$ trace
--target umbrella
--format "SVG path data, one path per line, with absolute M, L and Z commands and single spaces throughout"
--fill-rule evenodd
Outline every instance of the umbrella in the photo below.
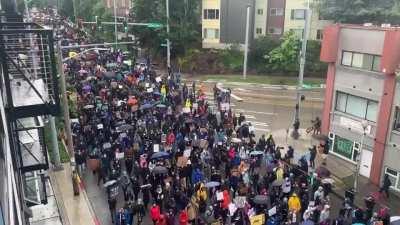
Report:
M 231 142 L 234 143 L 240 143 L 241 141 L 241 139 L 237 138 L 232 138 Z
M 111 72 L 105 72 L 104 75 L 105 78 L 111 79 L 115 77 L 115 72 L 109 71 Z
M 205 187 L 209 188 L 213 188 L 219 186 L 220 184 L 220 182 L 212 181 L 207 183 L 206 182 Z
M 148 103 L 141 105 L 140 110 L 143 110 L 148 109 L 153 107 L 153 105 Z
M 391 217 L 390 218 L 390 225 L 400 225 L 400 216 L 393 216 Z
M 154 160 L 152 159 L 166 158 L 170 156 L 171 155 L 167 152 L 157 152 L 153 154 L 152 153 L 151 159 Z
M 155 105 L 159 108 L 166 108 L 166 105 L 162 104 Z
M 82 108 L 87 109 L 93 109 L 94 107 L 94 105 L 86 105 Z
M 85 91 L 90 91 L 91 90 L 91 86 L 89 85 L 85 85 L 82 89 Z
M 279 187 L 282 186 L 283 182 L 283 180 L 276 180 L 271 184 L 275 187 Z
M 160 96 L 162 94 L 160 92 L 156 91 L 154 91 L 153 94 L 154 95 Z
M 264 154 L 264 152 L 260 151 L 254 151 L 250 152 L 251 157 L 252 156 L 255 156 Z
M 133 128 L 133 126 L 129 124 L 124 124 L 116 128 L 117 132 L 122 132 L 127 131 Z
M 110 180 L 106 182 L 102 185 L 106 188 L 110 186 L 113 185 L 118 181 L 114 180 Z
M 253 198 L 253 202 L 256 204 L 268 204 L 268 196 L 264 195 L 257 195 Z
M 156 174 L 166 174 L 168 171 L 169 170 L 165 167 L 161 166 L 157 166 L 153 169 L 153 173 Z
M 94 76 L 88 76 L 86 79 L 86 81 L 94 80 L 98 79 Z

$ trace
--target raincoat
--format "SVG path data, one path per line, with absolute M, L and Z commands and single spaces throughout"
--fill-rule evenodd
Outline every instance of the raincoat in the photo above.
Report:
M 301 206 L 300 199 L 295 193 L 289 198 L 288 203 L 288 207 L 290 211 L 295 211 L 296 213 L 300 211 L 301 210 Z

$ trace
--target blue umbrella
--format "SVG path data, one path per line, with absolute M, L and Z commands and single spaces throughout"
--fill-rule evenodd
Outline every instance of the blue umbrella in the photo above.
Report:
M 153 105 L 148 103 L 141 105 L 140 110 L 148 109 L 153 107 Z
M 157 152 L 155 153 L 151 156 L 152 161 L 154 159 L 164 158 L 167 158 L 171 155 L 167 152 Z
M 153 94 L 154 95 L 160 96 L 162 94 L 160 92 L 156 91 L 154 91 Z

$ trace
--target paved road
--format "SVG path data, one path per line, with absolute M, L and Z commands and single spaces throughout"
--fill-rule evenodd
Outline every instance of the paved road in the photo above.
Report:
M 236 113 L 243 112 L 246 116 L 247 120 L 251 122 L 255 127 L 257 136 L 274 131 L 290 128 L 293 120 L 295 98 L 295 92 L 288 90 L 273 90 L 247 87 L 235 87 L 232 92 L 243 99 L 242 103 L 234 100 L 231 103 L 233 109 Z M 84 175 L 84 179 L 88 197 L 91 203 L 101 225 L 107 225 L 111 224 L 111 220 L 105 190 L 101 186 L 97 186 L 97 176 L 94 176 L 90 171 L 86 171 Z M 306 101 L 301 108 L 301 127 L 305 128 L 311 125 L 311 119 L 321 115 L 322 101 L 316 101 L 315 99 L 311 101 Z M 341 200 L 332 194 L 331 198 L 332 206 L 332 215 L 337 215 L 338 209 L 341 205 Z M 319 98 L 323 97 L 322 92 L 308 92 L 305 97 L 310 96 L 315 98 Z M 207 85 L 207 94 L 209 102 L 213 103 L 213 96 L 211 90 L 212 85 Z M 119 199 L 117 207 L 121 207 L 123 203 L 122 193 L 120 193 Z M 153 224 L 147 216 L 143 224 L 148 225 Z M 288 96 L 283 99 L 282 96 Z M 253 94 L 258 96 L 252 97 Z M 302 154 L 300 151 L 298 154 Z

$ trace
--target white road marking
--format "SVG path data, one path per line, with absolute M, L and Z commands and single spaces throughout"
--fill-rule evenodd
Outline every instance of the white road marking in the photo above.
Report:
M 250 122 L 252 125 L 257 126 L 261 126 L 268 127 L 269 125 L 267 123 L 254 121 L 247 121 Z
M 239 111 L 239 112 L 252 113 L 257 114 L 272 115 L 276 115 L 276 113 L 266 112 L 261 112 L 248 110 L 242 109 L 235 109 Z
M 259 128 L 255 127 L 254 130 L 258 131 L 269 132 L 271 131 L 269 129 Z

